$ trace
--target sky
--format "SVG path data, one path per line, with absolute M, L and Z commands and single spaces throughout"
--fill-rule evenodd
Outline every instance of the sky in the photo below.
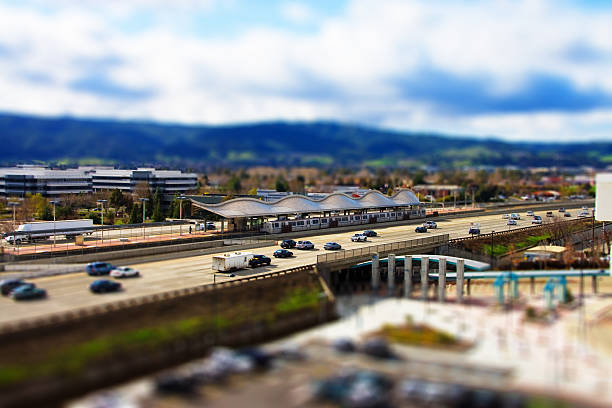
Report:
M 509 140 L 558 141 L 612 140 L 612 1 L 604 0 L 310 0 L 131 0 L 0 0 L 0 111 L 53 116 L 62 115 L 197 124 L 228 124 L 265 121 L 336 121 L 397 130 L 439 132 L 457 135 L 494 136 Z

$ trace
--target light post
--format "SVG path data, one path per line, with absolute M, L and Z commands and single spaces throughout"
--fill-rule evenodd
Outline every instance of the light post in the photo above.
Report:
M 53 200 L 49 203 L 53 205 L 53 231 L 54 229 L 53 238 L 53 248 L 55 248 L 56 244 L 56 204 L 59 204 L 59 201 L 55 200 Z
M 12 207 L 13 207 L 13 229 L 15 229 L 16 219 L 16 207 L 19 206 L 20 203 L 19 202 L 9 201 L 7 204 Z
M 176 198 L 178 199 L 180 203 L 179 214 L 179 218 L 182 222 L 182 206 L 183 200 L 187 198 L 188 197 L 182 196 L 180 196 Z M 179 235 L 182 235 L 182 223 L 180 223 L 179 226 Z
M 141 198 L 138 200 L 140 200 L 142 204 L 143 214 L 143 221 L 142 219 L 143 227 L 143 240 L 145 237 L 145 214 L 146 202 L 150 200 L 147 198 Z
M 101 224 L 102 228 L 101 233 L 101 241 L 103 245 L 103 228 L 104 222 L 103 224 L 104 208 L 104 203 L 108 202 L 106 201 L 108 200 L 99 199 L 101 200 L 97 200 L 97 204 L 98 202 L 101 206 Z

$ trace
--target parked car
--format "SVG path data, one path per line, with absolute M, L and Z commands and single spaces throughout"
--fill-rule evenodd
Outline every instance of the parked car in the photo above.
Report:
M 141 273 L 137 270 L 130 267 L 126 267 L 124 266 L 122 267 L 118 267 L 114 269 L 110 272 L 110 276 L 114 277 L 115 278 L 122 278 L 139 277 Z
M 420 233 L 426 233 L 427 231 L 427 227 L 423 226 L 418 226 L 415 228 L 415 232 Z
M 308 241 L 298 241 L 296 245 L 296 249 L 305 250 L 307 250 L 314 249 L 314 245 L 312 242 Z
M 534 216 L 534 211 L 530 210 L 526 212 L 526 215 L 529 216 Z
M 100 293 L 115 292 L 120 290 L 122 285 L 118 282 L 105 279 L 100 279 L 92 282 L 89 288 L 92 293 Z
M 296 241 L 290 239 L 288 240 L 283 240 L 280 245 L 282 247 L 280 248 L 288 249 L 296 247 Z
M 368 237 L 376 237 L 377 235 L 377 233 L 375 231 L 371 230 L 365 230 L 362 234 Z
M 16 300 L 26 300 L 30 299 L 43 298 L 47 295 L 45 290 L 37 287 L 33 284 L 25 284 L 14 289 L 11 293 L 11 297 Z
M 267 257 L 264 255 L 253 255 L 253 256 L 249 261 L 249 265 L 251 268 L 255 268 L 260 266 L 265 265 L 269 266 L 271 263 L 271 258 Z
M 116 267 L 111 264 L 107 262 L 91 262 L 86 267 L 86 271 L 88 275 L 93 276 L 107 275 Z
M 542 220 L 541 216 L 537 216 L 536 214 L 532 220 L 532 224 L 542 224 L 543 220 Z
M 20 279 L 8 279 L 0 281 L 0 290 L 3 296 L 8 296 L 15 289 L 20 286 L 22 286 L 28 284 L 24 281 Z
M 517 225 L 517 221 L 514 219 L 508 219 L 507 224 L 509 226 Z
M 547 213 L 546 211 L 546 216 L 548 217 L 552 217 L 554 216 L 552 211 L 548 211 Z
M 341 249 L 341 245 L 335 242 L 329 242 L 324 245 L 324 249 L 327 250 L 339 250 Z
M 429 229 L 437 229 L 437 223 L 433 221 L 429 220 L 430 221 L 427 221 L 422 225 Z
M 285 258 L 293 256 L 293 252 L 290 251 L 286 249 L 277 249 L 273 254 L 274 257 L 279 258 Z
M 351 241 L 354 242 L 366 242 L 367 240 L 367 236 L 363 234 L 353 234 L 355 235 L 351 236 Z

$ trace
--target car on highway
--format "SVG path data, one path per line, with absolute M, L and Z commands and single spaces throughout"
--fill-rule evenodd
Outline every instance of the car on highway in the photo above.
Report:
M 571 217 L 571 213 L 569 212 L 564 212 L 564 217 Z
M 314 245 L 312 242 L 308 241 L 298 241 L 295 247 L 297 248 L 295 249 L 306 250 L 314 249 Z
M 13 290 L 19 287 L 27 284 L 28 283 L 20 279 L 8 279 L 0 281 L 0 291 L 3 296 L 9 296 Z
M 249 265 L 251 268 L 255 268 L 261 266 L 269 266 L 271 263 L 271 258 L 268 257 L 264 255 L 253 255 L 253 256 L 249 261 Z
M 508 219 L 510 218 L 510 214 L 503 214 L 502 217 L 502 219 Z
M 15 300 L 27 300 L 32 299 L 43 298 L 47 296 L 46 290 L 37 287 L 33 284 L 28 284 L 17 287 L 11 293 L 11 297 Z
M 541 216 L 536 216 L 538 215 L 534 216 L 531 223 L 534 224 L 542 224 L 543 220 L 542 220 Z
M 566 211 L 565 208 L 562 207 L 558 209 L 558 212 L 562 213 Z
M 111 276 L 115 278 L 125 278 L 138 277 L 140 276 L 140 272 L 133 268 L 124 266 L 122 267 L 118 267 L 111 270 L 110 275 Z
M 478 223 L 471 223 L 468 232 L 468 234 L 473 235 L 477 235 L 481 233 L 480 230 L 480 224 Z
M 552 211 L 548 211 L 547 213 L 546 211 L 546 217 L 554 217 L 553 213 Z
M 520 214 L 516 213 L 512 213 L 511 215 L 510 213 L 510 219 L 516 220 L 520 220 Z
M 534 216 L 534 211 L 530 210 L 526 212 L 526 215 L 529 216 Z
M 91 276 L 108 275 L 116 267 L 111 264 L 107 262 L 93 262 L 86 265 L 86 272 Z
M 279 249 L 275 251 L 274 250 L 273 256 L 277 258 L 283 258 L 292 257 L 294 253 L 286 249 Z
M 366 242 L 367 240 L 367 236 L 363 234 L 355 234 L 350 238 L 352 242 Z
M 415 228 L 415 232 L 418 233 L 426 233 L 427 231 L 427 227 L 423 226 L 418 226 Z
M 296 241 L 289 239 L 287 240 L 283 240 L 280 245 L 282 247 L 280 248 L 289 249 L 296 247 Z
M 582 210 L 577 216 L 580 218 L 589 217 L 589 213 L 588 210 Z
M 95 281 L 90 284 L 89 288 L 92 293 L 100 293 L 115 292 L 120 290 L 122 286 L 121 283 L 114 281 L 106 279 L 100 279 Z
M 329 242 L 324 245 L 324 249 L 327 250 L 339 250 L 341 249 L 341 245 L 335 242 Z
M 507 224 L 509 226 L 515 226 L 517 225 L 517 221 L 514 219 L 508 219 Z
M 368 237 L 376 237 L 377 235 L 377 233 L 375 231 L 371 230 L 365 230 L 362 234 Z
M 437 223 L 433 221 L 429 220 L 431 221 L 427 221 L 422 225 L 429 229 L 437 229 Z

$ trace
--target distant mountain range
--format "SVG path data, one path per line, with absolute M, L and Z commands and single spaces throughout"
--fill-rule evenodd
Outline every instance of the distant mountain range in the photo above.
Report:
M 441 167 L 490 165 L 495 166 L 513 165 L 520 166 L 576 166 L 585 165 L 604 167 L 612 162 L 612 142 L 573 143 L 569 144 L 513 143 L 498 140 L 448 136 L 430 133 L 412 132 L 398 132 L 329 122 L 295 123 L 274 122 L 226 126 L 199 126 L 66 118 L 46 118 L 30 116 L 2 114 L 0 118 L 0 162 L 5 165 L 27 162 L 38 162 L 58 164 L 112 164 L 125 166 L 146 165 L 202 169 L 264 165 L 336 167 L 388 166 L 386 167 L 432 165 Z

